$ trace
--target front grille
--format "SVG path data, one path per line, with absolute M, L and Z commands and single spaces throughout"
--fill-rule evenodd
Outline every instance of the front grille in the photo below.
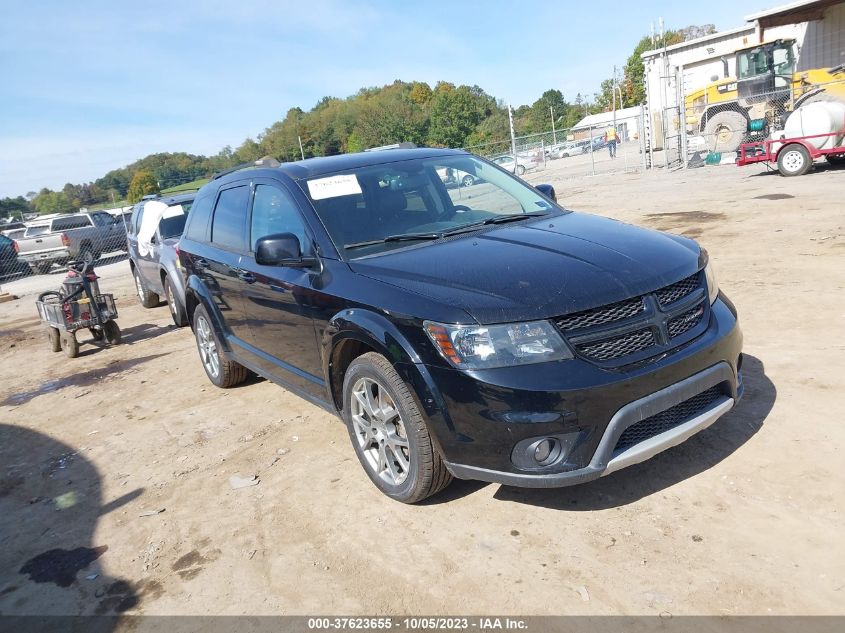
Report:
M 698 272 L 696 274 L 656 291 L 657 298 L 661 306 L 668 305 L 677 301 L 694 291 L 699 286 L 698 277 Z
M 655 344 L 653 332 L 649 329 L 644 329 L 600 341 L 596 343 L 583 344 L 575 347 L 581 354 L 589 358 L 602 361 L 620 358 L 648 348 Z
M 631 299 L 594 309 L 576 313 L 559 318 L 556 322 L 559 328 L 564 331 L 574 330 L 586 327 L 601 325 L 618 321 L 632 317 L 644 311 L 644 305 L 641 296 Z
M 555 318 L 554 322 L 572 347 L 584 358 L 610 366 L 617 366 L 655 358 L 703 332 L 707 315 L 707 304 L 699 272 L 653 292 L 607 305 Z
M 721 387 L 717 385 L 708 389 L 689 399 L 639 422 L 627 428 L 619 438 L 613 452 L 619 452 L 680 425 L 709 409 L 715 401 L 724 395 Z
M 679 336 L 696 326 L 700 322 L 704 312 L 704 304 L 700 304 L 669 321 L 667 327 L 671 338 Z

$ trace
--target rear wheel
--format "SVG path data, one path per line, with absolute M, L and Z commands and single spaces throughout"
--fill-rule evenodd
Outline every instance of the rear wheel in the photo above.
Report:
M 367 475 L 382 492 L 393 499 L 406 503 L 414 503 L 437 493 L 448 485 L 452 478 L 431 438 L 424 418 L 408 387 L 385 357 L 376 353 L 367 353 L 354 360 L 346 372 L 343 388 L 343 414 L 354 449 Z
M 84 245 L 81 249 L 79 253 L 79 259 L 87 264 L 93 264 L 96 260 L 95 254 L 89 245 Z
M 525 167 L 522 165 L 517 165 L 516 173 L 521 176 L 522 175 L 525 173 Z
M 187 318 L 184 309 L 174 293 L 173 287 L 169 277 L 165 276 L 163 283 L 165 295 L 165 298 L 168 304 L 172 319 L 177 327 L 183 327 L 188 324 Z
M 152 308 L 158 306 L 160 302 L 159 298 L 157 294 L 149 291 L 146 289 L 136 268 L 132 267 L 132 271 L 134 278 L 136 287 L 136 291 L 142 306 L 146 308 Z
M 812 160 L 806 148 L 799 144 L 789 144 L 779 152 L 777 161 L 778 169 L 782 176 L 790 177 L 803 175 L 809 170 L 812 165 Z
M 462 179 L 461 183 L 465 188 L 474 184 L 475 180 L 472 175 L 465 175 Z
M 39 263 L 30 264 L 30 268 L 33 274 L 45 274 L 49 273 L 52 267 L 52 262 L 37 262 Z
M 243 382 L 247 376 L 246 368 L 234 361 L 226 359 L 222 354 L 221 346 L 211 324 L 211 319 L 203 306 L 198 306 L 194 313 L 194 332 L 201 361 L 204 369 L 210 381 L 215 385 L 222 388 L 232 387 Z
M 62 350 L 68 358 L 76 358 L 79 353 L 79 345 L 74 332 L 62 331 L 60 334 L 60 344 Z
M 50 346 L 52 352 L 58 352 L 62 351 L 62 347 L 60 333 L 58 329 L 49 325 L 47 328 L 47 334 L 48 342 Z

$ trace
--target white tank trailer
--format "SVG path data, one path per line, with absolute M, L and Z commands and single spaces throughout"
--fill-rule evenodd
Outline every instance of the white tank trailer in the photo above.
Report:
M 843 146 L 845 139 L 845 103 L 834 101 L 824 101 L 811 103 L 800 107 L 790 114 L 782 131 L 775 132 L 772 136 L 772 140 L 784 139 L 820 135 L 829 135 L 808 139 L 806 141 L 820 150 L 830 149 Z M 780 144 L 773 144 L 772 150 L 776 151 L 780 148 Z

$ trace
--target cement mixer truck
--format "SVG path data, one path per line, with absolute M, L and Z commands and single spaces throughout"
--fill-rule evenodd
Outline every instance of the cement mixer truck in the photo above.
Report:
M 742 144 L 739 149 L 738 167 L 761 162 L 776 163 L 781 176 L 798 176 L 804 174 L 811 169 L 814 160 L 823 157 L 832 165 L 845 165 L 845 103 L 835 102 L 813 102 L 800 107 L 790 113 L 785 122 L 783 130 L 773 132 L 768 140 Z

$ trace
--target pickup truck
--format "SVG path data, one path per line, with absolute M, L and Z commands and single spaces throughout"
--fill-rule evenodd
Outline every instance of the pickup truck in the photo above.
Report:
M 63 264 L 68 261 L 80 259 L 94 262 L 104 252 L 126 250 L 126 237 L 122 220 L 104 212 L 85 213 L 52 216 L 35 221 L 29 224 L 23 237 L 16 241 L 19 262 L 27 263 L 34 273 L 46 274 L 54 264 Z

